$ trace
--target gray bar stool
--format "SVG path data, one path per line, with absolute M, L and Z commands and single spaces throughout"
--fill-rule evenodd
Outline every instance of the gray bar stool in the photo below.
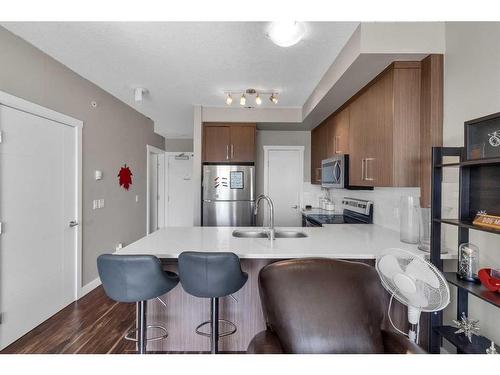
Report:
M 178 284 L 179 280 L 177 274 L 168 271 L 164 271 L 160 261 L 157 257 L 149 255 L 118 255 L 104 254 L 97 257 L 97 265 L 100 278 L 106 294 L 112 299 L 119 302 L 135 302 L 137 306 L 137 325 L 136 329 L 128 333 L 125 338 L 138 343 L 138 352 L 145 355 L 147 341 L 155 341 L 165 339 L 168 335 L 166 328 L 158 325 L 146 325 L 146 319 L 147 301 L 151 299 L 158 298 L 165 305 L 159 297 L 168 292 Z M 158 329 L 163 331 L 163 335 L 148 339 L 147 334 L 148 328 L 153 329 Z M 133 332 L 135 332 L 135 338 L 129 336 Z
M 230 335 L 235 333 L 237 329 L 233 322 L 223 319 L 219 319 L 219 298 L 233 294 L 242 288 L 248 279 L 248 275 L 241 270 L 240 260 L 236 254 L 228 252 L 194 252 L 188 251 L 180 254 L 178 260 L 178 265 L 179 275 L 182 286 L 186 292 L 194 296 L 202 298 L 210 298 L 211 308 L 211 320 L 202 323 L 196 327 L 196 333 L 205 336 L 210 337 L 211 343 L 211 353 L 216 354 L 218 351 L 218 344 L 219 338 Z M 232 328 L 225 332 L 219 333 L 219 321 L 231 326 Z M 201 332 L 201 328 L 210 323 L 211 329 L 210 333 Z

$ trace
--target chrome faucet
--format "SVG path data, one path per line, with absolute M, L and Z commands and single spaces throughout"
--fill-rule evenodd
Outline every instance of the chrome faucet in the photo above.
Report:
M 257 215 L 259 206 L 261 200 L 266 200 L 269 206 L 269 222 L 268 235 L 268 239 L 272 241 L 275 239 L 274 218 L 274 206 L 272 201 L 270 197 L 266 195 L 262 194 L 260 194 L 256 199 L 254 213 L 255 217 Z

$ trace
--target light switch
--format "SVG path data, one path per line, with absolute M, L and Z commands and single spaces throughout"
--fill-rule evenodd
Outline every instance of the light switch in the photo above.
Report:
M 137 194 L 135 197 L 135 202 L 138 203 L 139 201 L 139 197 Z
M 99 200 L 99 208 L 104 208 L 104 200 L 103 198 Z
M 93 210 L 97 209 L 98 207 L 98 202 L 97 200 L 93 200 Z

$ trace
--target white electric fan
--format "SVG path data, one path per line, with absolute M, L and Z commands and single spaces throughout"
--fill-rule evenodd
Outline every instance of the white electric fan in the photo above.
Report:
M 411 340 L 418 343 L 419 323 L 421 312 L 433 312 L 442 310 L 449 304 L 450 298 L 450 294 L 449 287 L 444 277 L 438 269 L 433 265 L 417 255 L 405 250 L 393 248 L 382 251 L 381 257 L 377 257 L 376 268 L 383 286 L 391 295 L 389 306 L 388 316 L 390 322 L 397 331 L 407 336 Z M 410 328 L 407 334 L 398 329 L 393 323 L 390 315 L 390 311 L 393 297 L 408 307 L 408 320 L 410 324 Z

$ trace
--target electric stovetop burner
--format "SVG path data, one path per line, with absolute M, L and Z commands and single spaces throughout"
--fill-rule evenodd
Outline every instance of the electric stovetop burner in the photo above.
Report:
M 319 224 L 365 224 L 366 222 L 344 215 L 340 214 L 311 214 L 307 216 L 309 220 L 315 221 Z

